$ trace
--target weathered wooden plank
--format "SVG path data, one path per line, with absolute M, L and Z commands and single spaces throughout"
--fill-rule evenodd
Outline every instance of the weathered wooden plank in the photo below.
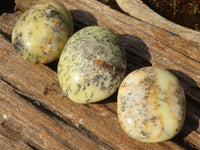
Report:
M 3 150 L 13 150 L 11 149 L 17 150 L 21 150 L 22 149 L 27 150 L 31 150 L 33 149 L 29 146 L 25 144 L 18 141 L 12 141 L 6 137 L 1 135 L 0 133 L 0 142 L 1 140 L 0 145 L 0 149 Z
M 182 149 L 182 145 L 186 148 L 193 146 L 198 148 L 200 143 L 199 132 L 199 118 L 200 112 L 197 108 L 199 107 L 199 84 L 198 77 L 194 78 L 192 76 L 198 76 L 199 62 L 193 54 L 190 58 L 185 56 L 184 52 L 177 50 L 182 44 L 187 49 L 193 49 L 198 57 L 198 48 L 186 41 L 165 31 L 161 30 L 120 13 L 102 4 L 92 0 L 88 1 L 84 0 L 79 1 L 73 0 L 70 1 L 66 0 L 61 2 L 69 9 L 73 16 L 76 30 L 84 26 L 97 24 L 108 28 L 119 34 L 120 38 L 125 46 L 127 52 L 128 62 L 128 72 L 136 68 L 152 64 L 173 70 L 181 80 L 185 88 L 186 93 L 194 99 L 188 99 L 188 103 L 192 102 L 187 109 L 186 125 L 180 134 L 172 140 L 160 143 L 149 144 L 138 142 L 128 137 L 121 129 L 118 122 L 116 112 L 116 94 L 101 103 L 84 105 L 77 104 L 70 101 L 63 95 L 57 80 L 56 72 L 43 65 L 37 65 L 31 64 L 26 61 L 19 58 L 15 53 L 9 41 L 12 29 L 15 21 L 18 15 L 4 14 L 5 18 L 11 22 L 6 23 L 0 19 L 0 28 L 2 32 L 0 35 L 0 74 L 1 84 L 13 91 L 6 99 L 14 96 L 19 98 L 17 104 L 11 106 L 18 106 L 18 111 L 13 111 L 17 108 L 10 107 L 11 100 L 3 105 L 1 116 L 7 112 L 13 112 L 11 116 L 15 123 L 19 125 L 19 130 L 25 126 L 27 130 L 25 134 L 25 139 L 20 141 L 26 144 L 29 139 L 29 145 L 41 149 L 47 148 L 44 144 L 39 142 L 37 131 L 41 131 L 45 136 L 42 138 L 49 144 L 56 144 L 62 148 L 72 147 L 79 149 L 83 148 L 84 144 L 95 143 L 101 148 L 106 149 Z M 26 9 L 39 1 L 30 2 L 29 0 L 24 4 L 22 0 L 19 8 Z M 71 133 L 71 138 L 67 138 L 64 134 L 59 134 L 63 128 L 68 129 Z M 37 118 L 41 119 L 41 122 L 46 121 L 43 126 L 37 127 Z M 81 136 L 77 139 L 83 140 L 82 145 L 76 143 L 76 135 Z M 53 125 L 57 122 L 64 125 L 62 127 L 58 126 L 54 130 Z M 65 138 L 70 144 L 67 146 L 62 143 Z M 179 47 L 173 46 L 175 40 L 180 43 Z M 30 137 L 30 133 L 28 129 L 33 127 L 32 132 L 33 137 Z M 33 106 L 34 100 L 38 102 L 37 107 Z M 34 109 L 34 113 L 31 114 L 26 111 Z M 47 127 L 49 119 L 52 126 Z M 39 115 L 39 117 L 33 117 L 33 114 Z M 24 124 L 18 124 L 21 119 Z M 4 127 L 0 126 L 2 131 L 5 130 Z M 180 64 L 184 59 L 185 63 Z M 0 90 L 5 92 L 5 89 Z M 191 68 L 187 67 L 189 64 Z M 43 131 L 46 127 L 45 133 Z
M 40 111 L 37 107 L 37 102 L 34 107 L 31 100 L 21 95 L 17 92 L 15 87 L 13 87 L 10 83 L 0 80 L 0 135 L 3 141 L 0 141 L 0 147 L 6 145 L 5 141 L 7 140 L 13 148 L 11 149 L 15 149 L 14 146 L 21 150 L 24 146 L 24 149 L 32 148 L 41 149 L 57 149 L 62 150 L 70 149 L 68 150 L 75 149 L 81 149 L 79 148 L 88 149 L 105 149 L 107 146 L 102 145 L 84 133 L 80 133 L 81 128 L 74 125 L 68 123 L 58 117 L 51 112 L 46 110 Z

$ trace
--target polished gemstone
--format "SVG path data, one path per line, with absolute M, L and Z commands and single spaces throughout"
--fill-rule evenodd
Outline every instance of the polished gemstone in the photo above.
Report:
M 90 27 L 86 27 L 80 30 L 73 35 L 67 43 L 63 51 L 59 60 L 58 67 L 58 78 L 62 89 L 65 94 L 73 101 L 79 103 L 90 103 L 100 101 L 105 99 L 113 94 L 118 88 L 125 74 L 126 68 L 126 57 L 124 49 L 121 44 L 119 39 L 114 33 L 107 29 L 102 27 L 96 26 L 92 26 Z
M 127 75 L 121 84 L 119 88 L 118 95 L 117 108 L 119 121 L 122 128 L 129 136 L 139 141 L 146 142 L 159 142 L 164 141 L 170 139 L 179 133 L 183 125 L 185 116 L 186 106 L 185 97 L 183 89 L 178 80 L 173 74 L 166 70 L 156 67 L 145 67 L 134 71 Z
M 43 64 L 51 62 L 57 59 L 60 55 L 65 45 L 69 38 L 72 34 L 73 30 L 73 24 L 72 17 L 62 4 L 53 1 L 51 2 L 47 2 L 36 5 L 32 7 L 23 14 L 18 21 L 15 26 L 12 33 L 12 43 L 17 53 L 25 59 L 33 63 L 43 63 Z

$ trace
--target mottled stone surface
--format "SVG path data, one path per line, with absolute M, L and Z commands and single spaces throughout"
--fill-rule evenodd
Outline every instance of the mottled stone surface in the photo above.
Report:
M 126 57 L 124 49 L 121 44 L 118 37 L 113 33 L 107 29 L 102 27 L 94 26 L 90 26 L 92 27 L 87 27 L 80 30 L 73 35 L 67 43 L 61 55 L 58 66 L 58 76 L 61 87 L 66 95 L 73 101 L 80 103 L 88 103 L 95 102 L 103 100 L 113 94 L 117 89 L 125 74 L 126 68 Z
M 155 67 L 146 67 L 134 71 L 125 77 L 120 86 L 118 94 L 118 103 L 117 101 L 118 109 L 118 116 L 120 124 L 122 128 L 128 135 L 137 140 L 145 142 L 159 142 L 167 140 L 173 137 L 178 134 L 182 127 L 184 122 L 186 108 L 185 107 L 185 97 L 184 92 L 177 78 L 173 74 L 166 70 Z
M 59 57 L 66 43 L 71 35 L 73 31 L 73 24 L 72 17 L 62 4 L 55 2 L 46 2 L 34 6 L 25 12 L 20 18 L 16 24 L 13 30 L 12 35 L 12 43 L 17 53 L 25 59 L 33 63 L 48 63 L 53 61 Z

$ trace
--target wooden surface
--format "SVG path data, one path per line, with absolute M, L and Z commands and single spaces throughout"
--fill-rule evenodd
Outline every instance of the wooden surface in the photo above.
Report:
M 75 31 L 86 26 L 95 25 L 106 27 L 118 34 L 126 50 L 127 54 L 128 64 L 127 73 L 132 71 L 137 68 L 150 65 L 157 66 L 170 70 L 179 78 L 184 88 L 187 98 L 187 114 L 185 124 L 182 131 L 174 138 L 168 141 L 150 144 L 135 141 L 126 135 L 121 129 L 117 118 L 116 107 L 116 93 L 106 100 L 99 103 L 83 105 L 74 103 L 62 94 L 57 78 L 56 71 L 57 62 L 46 65 L 32 64 L 22 59 L 15 53 L 10 40 L 11 33 L 14 26 L 21 13 L 42 0 L 16 0 L 16 7 L 14 13 L 5 13 L 0 16 L 0 149 L 21 149 L 54 149 L 58 150 L 66 149 L 95 150 L 100 149 L 113 150 L 129 150 L 136 149 L 140 150 L 185 149 L 200 149 L 200 51 L 197 45 L 172 33 L 143 22 L 113 9 L 106 5 L 95 0 L 58 0 L 69 10 L 74 19 Z

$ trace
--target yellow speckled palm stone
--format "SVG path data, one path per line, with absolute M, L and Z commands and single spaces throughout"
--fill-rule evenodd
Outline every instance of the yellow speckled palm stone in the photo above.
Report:
M 105 28 L 97 26 L 92 26 L 90 27 L 86 27 L 80 30 L 73 35 L 66 44 L 59 60 L 58 67 L 58 78 L 62 89 L 65 94 L 73 101 L 79 103 L 91 103 L 103 100 L 112 95 L 118 88 L 125 74 L 126 70 L 126 57 L 124 49 L 121 44 L 119 38 L 112 32 Z
M 160 68 L 154 67 L 145 67 L 132 72 L 123 80 L 120 86 L 118 93 L 118 100 L 117 104 L 118 116 L 120 124 L 123 130 L 130 136 L 135 139 L 139 141 L 146 142 L 159 142 L 167 140 L 173 137 L 178 134 L 182 127 L 184 122 L 186 108 L 185 107 L 185 97 L 184 92 L 177 78 L 173 74 L 166 70 Z
M 12 43 L 17 53 L 25 59 L 33 63 L 41 63 L 45 64 L 53 61 L 57 59 L 60 55 L 65 45 L 69 38 L 72 34 L 73 30 L 73 24 L 72 17 L 63 5 L 57 2 L 51 1 L 49 2 L 41 3 L 36 5 L 32 7 L 23 14 L 18 21 L 15 26 L 12 33 Z

